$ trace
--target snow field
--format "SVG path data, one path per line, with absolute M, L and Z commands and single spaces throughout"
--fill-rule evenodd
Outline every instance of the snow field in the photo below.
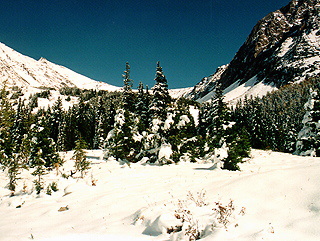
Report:
M 197 164 L 188 162 L 162 166 L 144 165 L 140 164 L 122 165 L 112 159 L 102 160 L 103 155 L 102 151 L 91 151 L 86 154 L 92 162 L 91 167 L 84 179 L 76 178 L 62 178 L 61 173 L 69 174 L 73 167 L 72 152 L 63 153 L 67 162 L 59 170 L 59 174 L 54 170 L 45 176 L 45 186 L 54 181 L 57 182 L 59 190 L 50 196 L 43 193 L 39 196 L 34 193 L 32 181 L 36 179 L 25 170 L 21 175 L 15 197 L 10 197 L 10 193 L 5 187 L 7 181 L 4 173 L 0 172 L 0 241 L 35 239 L 43 241 L 67 240 L 188 240 L 187 232 L 190 225 L 199 229 L 204 240 L 319 240 L 320 182 L 320 158 L 294 156 L 290 154 L 253 150 L 251 159 L 240 165 L 242 172 L 233 172 L 212 168 L 212 163 Z M 228 217 L 226 227 L 219 221 L 219 205 L 227 209 L 232 199 L 233 210 Z

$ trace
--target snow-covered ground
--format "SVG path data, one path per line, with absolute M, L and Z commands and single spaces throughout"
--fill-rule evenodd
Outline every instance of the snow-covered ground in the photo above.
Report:
M 76 178 L 61 178 L 61 172 L 69 175 L 74 163 L 69 160 L 73 152 L 64 153 L 67 162 L 59 170 L 59 175 L 56 169 L 44 177 L 46 186 L 54 181 L 57 182 L 59 190 L 50 196 L 43 193 L 39 196 L 33 192 L 32 181 L 35 178 L 26 171 L 22 173 L 16 196 L 10 198 L 8 189 L 4 188 L 7 182 L 4 172 L 0 172 L 0 241 L 35 240 L 46 241 L 69 240 L 188 240 L 192 232 L 200 231 L 203 240 L 310 240 L 320 240 L 320 177 L 320 158 L 302 157 L 281 153 L 253 150 L 251 159 L 241 165 L 242 172 L 233 172 L 212 168 L 212 163 L 197 164 L 193 163 L 181 163 L 177 165 L 155 166 L 136 164 L 121 164 L 113 160 L 102 160 L 102 151 L 91 151 L 87 154 L 92 162 L 91 168 L 84 179 Z

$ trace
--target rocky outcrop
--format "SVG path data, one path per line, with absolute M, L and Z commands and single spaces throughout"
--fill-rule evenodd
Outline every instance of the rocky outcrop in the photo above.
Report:
M 244 44 L 240 48 L 226 70 L 221 75 L 217 81 L 221 82 L 224 89 L 237 82 L 241 85 L 256 76 L 257 83 L 260 82 L 278 87 L 294 82 L 303 80 L 319 73 L 320 65 L 320 0 L 292 0 L 288 5 L 276 11 L 269 14 L 258 22 L 254 27 Z M 208 88 L 204 88 L 196 97 L 202 97 L 212 90 L 214 83 L 205 83 Z

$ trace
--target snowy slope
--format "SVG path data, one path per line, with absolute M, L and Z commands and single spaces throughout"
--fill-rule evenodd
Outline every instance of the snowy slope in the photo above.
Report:
M 24 92 L 29 89 L 43 87 L 48 87 L 58 89 L 65 86 L 89 89 L 97 89 L 115 91 L 121 89 L 103 82 L 98 82 L 75 72 L 62 66 L 54 64 L 43 58 L 42 58 L 37 61 L 29 57 L 23 55 L 8 47 L 2 43 L 0 43 L 0 67 L 1 71 L 0 78 L 0 83 L 6 82 L 8 86 L 18 86 L 23 88 Z
M 201 101 L 208 100 L 213 94 L 214 88 L 217 81 L 222 84 L 223 89 L 229 89 L 224 93 L 229 93 L 226 99 L 235 100 L 246 95 L 260 96 L 277 87 L 278 88 L 285 85 L 301 81 L 319 75 L 320 71 L 320 17 L 319 13 L 320 9 L 320 0 L 310 0 L 306 1 L 298 0 L 292 0 L 288 5 L 269 14 L 257 22 L 245 42 L 239 49 L 232 60 L 227 67 L 222 66 L 218 68 L 215 74 L 204 79 L 196 85 L 194 90 L 187 95 L 194 99 Z M 253 88 L 252 83 L 252 78 L 255 78 L 255 86 L 258 82 L 258 87 Z
M 50 196 L 43 194 L 39 197 L 33 192 L 32 183 L 33 178 L 25 171 L 19 181 L 18 195 L 9 198 L 9 191 L 4 188 L 6 182 L 4 173 L 0 172 L 0 241 L 25 240 L 95 240 L 187 240 L 185 236 L 178 232 L 167 233 L 167 228 L 179 224 L 182 214 L 196 225 L 199 230 L 205 229 L 202 240 L 282 240 L 306 240 L 313 241 L 320 239 L 320 232 L 318 226 L 320 219 L 320 164 L 320 158 L 302 157 L 281 153 L 253 150 L 251 160 L 241 165 L 242 172 L 232 172 L 212 168 L 212 163 L 203 164 L 181 163 L 177 165 L 157 166 L 146 166 L 139 164 L 121 165 L 113 160 L 105 161 L 101 159 L 103 155 L 101 151 L 92 151 L 88 154 L 92 161 L 91 168 L 85 179 L 64 179 L 54 171 L 46 176 L 46 184 L 57 180 L 59 190 Z M 233 199 L 234 210 L 227 219 L 226 227 L 218 222 L 216 209 L 218 201 L 220 206 L 227 207 Z M 67 161 L 59 171 L 68 174 L 73 165 L 72 161 Z M 69 152 L 64 154 L 67 160 L 71 157 L 73 153 Z

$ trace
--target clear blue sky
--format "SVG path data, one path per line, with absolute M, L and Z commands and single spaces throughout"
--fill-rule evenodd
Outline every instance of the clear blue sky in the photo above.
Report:
M 156 62 L 160 61 L 169 84 L 169 88 L 173 88 L 193 86 L 204 77 L 213 73 L 218 66 L 229 63 L 237 51 L 244 42 L 257 21 L 269 13 L 289 3 L 289 0 L 246 0 L 242 1 L 226 0 L 86 0 L 10 0 L 1 2 L 0 9 L 0 41 L 21 53 L 36 59 L 43 57 L 50 61 L 67 67 L 90 78 L 118 86 L 123 86 L 122 75 L 127 60 L 131 66 L 131 77 L 134 81 L 134 87 L 137 87 L 139 82 L 153 86 L 156 66 Z

